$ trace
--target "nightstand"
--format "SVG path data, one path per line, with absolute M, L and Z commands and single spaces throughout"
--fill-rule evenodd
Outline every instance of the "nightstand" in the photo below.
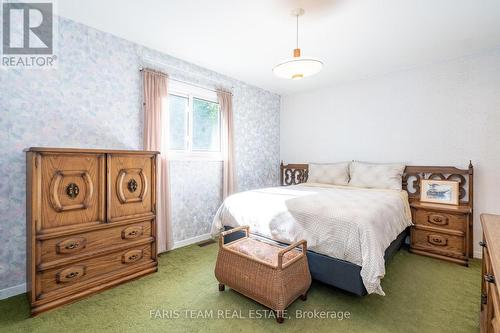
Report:
M 466 203 L 458 206 L 432 203 L 426 203 L 418 201 L 414 201 L 410 203 L 414 225 L 411 227 L 410 242 L 410 252 L 428 256 L 445 260 L 468 266 L 468 258 L 472 257 L 473 251 L 472 239 L 473 235 L 472 228 L 472 207 Z

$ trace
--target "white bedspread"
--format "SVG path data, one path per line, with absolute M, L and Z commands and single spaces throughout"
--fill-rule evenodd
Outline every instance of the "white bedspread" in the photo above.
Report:
M 384 254 L 386 249 L 411 222 L 411 214 L 406 191 L 368 189 L 344 186 L 307 183 L 293 186 L 267 188 L 238 193 L 228 197 L 220 207 L 213 221 L 212 234 L 217 235 L 224 226 L 236 227 L 242 225 L 249 225 L 252 232 L 286 243 L 290 243 L 303 239 L 307 240 L 308 248 L 313 251 L 339 259 L 345 260 L 361 266 L 361 276 L 367 292 L 385 295 L 379 283 L 385 274 Z

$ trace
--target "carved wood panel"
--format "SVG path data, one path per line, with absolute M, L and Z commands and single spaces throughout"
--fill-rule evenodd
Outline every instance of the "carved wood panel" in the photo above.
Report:
M 51 181 L 50 186 L 50 191 L 49 200 L 54 210 L 58 212 L 81 209 L 85 209 L 89 207 L 94 193 L 94 185 L 92 179 L 87 171 L 57 171 Z M 79 185 L 73 181 L 66 181 L 66 179 L 74 177 L 82 179 L 78 181 Z M 64 200 L 60 195 L 68 197 Z
M 419 200 L 420 196 L 420 181 L 423 179 L 448 180 L 456 180 L 459 184 L 459 201 L 464 204 L 469 203 L 472 207 L 473 189 L 473 169 L 472 164 L 469 164 L 469 169 L 460 169 L 453 167 L 429 166 L 407 166 L 403 175 L 402 188 L 408 192 L 410 200 Z
M 155 212 L 154 196 L 152 196 L 152 186 L 155 186 L 154 171 L 157 157 L 149 155 L 130 155 L 108 154 L 108 208 L 108 221 L 112 222 L 130 218 L 154 216 Z
M 143 255 L 143 251 L 142 249 L 140 250 L 132 250 L 127 252 L 123 254 L 122 258 L 122 262 L 125 264 L 135 263 L 141 259 L 142 259 Z
M 40 196 L 41 200 L 41 213 L 40 222 L 37 226 L 37 230 L 44 230 L 48 232 L 54 228 L 67 227 L 71 225 L 96 224 L 105 223 L 105 158 L 103 154 L 77 154 L 61 154 L 45 153 L 41 155 L 39 166 L 41 178 Z
M 406 166 L 402 180 L 402 188 L 408 192 L 410 201 L 417 200 L 420 198 L 420 179 L 455 180 L 459 182 L 459 199 L 462 204 L 469 204 L 472 208 L 473 200 L 473 168 L 470 162 L 468 169 L 459 169 L 454 167 L 438 166 Z M 308 164 L 285 164 L 281 161 L 280 168 L 280 177 L 281 185 L 294 185 L 306 182 L 308 178 Z
M 56 253 L 59 254 L 70 254 L 75 253 L 80 251 L 86 247 L 86 243 L 87 241 L 85 237 L 73 237 L 66 239 L 56 244 Z
M 56 274 L 56 279 L 57 283 L 71 283 L 76 281 L 83 277 L 85 275 L 86 267 L 87 266 L 79 265 L 78 266 L 74 266 L 64 269 Z
M 285 165 L 281 161 L 280 170 L 280 175 L 281 185 L 295 185 L 307 182 L 308 176 L 308 164 L 289 164 Z
M 122 204 L 128 203 L 139 202 L 143 202 L 148 190 L 148 180 L 146 175 L 143 169 L 139 168 L 129 168 L 120 170 L 117 179 L 117 192 L 118 198 Z
M 144 233 L 144 226 L 140 225 L 135 225 L 137 226 L 133 226 L 125 228 L 121 233 L 122 239 L 126 240 L 135 239 L 142 236 Z

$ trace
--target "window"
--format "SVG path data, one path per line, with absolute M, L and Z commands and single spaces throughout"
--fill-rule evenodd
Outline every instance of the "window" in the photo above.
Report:
M 217 97 L 215 92 L 181 83 L 171 81 L 169 92 L 168 108 L 169 116 L 169 149 L 171 158 L 196 158 L 221 159 L 221 118 L 219 105 L 217 101 Z
M 169 123 L 170 127 L 169 132 L 169 150 L 176 150 L 183 151 L 187 149 L 186 141 L 186 136 L 188 132 L 188 120 L 186 114 L 189 104 L 189 99 L 185 97 L 176 95 L 170 94 L 169 99 Z

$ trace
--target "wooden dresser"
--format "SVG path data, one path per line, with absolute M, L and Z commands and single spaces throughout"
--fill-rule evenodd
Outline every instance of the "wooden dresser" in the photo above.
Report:
M 410 251 L 415 253 L 445 260 L 468 266 L 469 257 L 473 257 L 473 167 L 470 163 L 468 169 L 460 169 L 453 167 L 431 166 L 423 167 L 407 166 L 403 178 L 403 188 L 408 191 L 414 225 L 411 227 L 410 238 Z M 459 182 L 459 205 L 451 205 L 420 202 L 420 182 L 423 179 L 454 180 Z
M 153 272 L 157 270 L 155 213 L 156 209 L 156 152 L 80 149 L 30 148 L 27 152 L 27 289 L 33 315 Z
M 483 241 L 479 243 L 483 247 L 482 258 L 482 274 L 481 297 L 480 331 L 490 333 L 500 333 L 500 295 L 496 283 L 496 279 L 500 274 L 500 215 L 481 214 L 481 221 L 483 232 Z
M 410 204 L 414 225 L 411 229 L 410 246 L 411 252 L 450 261 L 468 266 L 468 258 L 473 256 L 472 233 L 472 209 L 468 204 L 456 206 L 442 204 L 426 203 L 415 201 Z

